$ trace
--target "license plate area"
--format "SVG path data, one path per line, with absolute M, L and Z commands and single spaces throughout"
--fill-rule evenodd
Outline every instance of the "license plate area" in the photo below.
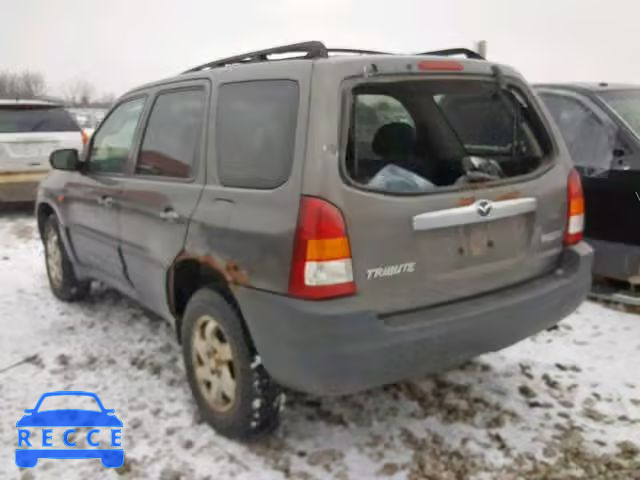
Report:
M 481 224 L 470 225 L 462 227 L 463 236 L 461 248 L 461 254 L 473 257 L 478 257 L 487 255 L 490 249 L 493 245 L 493 241 L 489 229 L 489 223 Z
M 516 216 L 499 220 L 460 226 L 459 231 L 460 236 L 459 254 L 464 257 L 482 259 L 500 259 L 518 256 L 529 249 L 531 236 L 531 226 L 526 215 Z

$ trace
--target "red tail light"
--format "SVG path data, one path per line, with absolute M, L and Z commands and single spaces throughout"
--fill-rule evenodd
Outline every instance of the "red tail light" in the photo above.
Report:
M 82 144 L 85 145 L 88 143 L 89 137 L 84 130 L 81 129 Z
M 357 291 L 353 278 L 350 245 L 343 216 L 339 209 L 327 201 L 313 197 L 301 197 L 298 221 L 295 237 L 289 285 L 289 294 L 296 297 L 310 299 L 324 299 L 350 295 Z
M 573 245 L 579 242 L 583 239 L 583 235 L 585 218 L 585 208 L 583 191 L 579 173 L 573 168 L 568 176 L 568 189 L 567 187 L 568 197 L 567 222 L 564 240 L 565 245 Z

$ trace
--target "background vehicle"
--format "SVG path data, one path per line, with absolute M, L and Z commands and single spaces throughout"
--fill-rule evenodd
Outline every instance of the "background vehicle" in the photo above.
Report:
M 105 113 L 105 110 L 100 108 L 69 108 L 69 110 L 74 117 L 75 121 L 86 135 L 90 137 L 104 117 Z
M 81 150 L 83 146 L 83 137 L 80 129 L 71 116 L 61 105 L 46 101 L 36 100 L 0 100 L 0 203 L 7 202 L 34 201 L 38 183 L 50 170 L 49 159 L 51 152 L 59 148 L 72 148 Z
M 515 70 L 479 59 L 473 52 L 459 50 L 402 56 L 363 51 L 330 50 L 317 41 L 212 61 L 171 79 L 144 86 L 125 95 L 99 126 L 82 161 L 74 150 L 57 150 L 50 160 L 58 170 L 41 185 L 37 208 L 51 288 L 64 301 L 86 295 L 88 278 L 99 279 L 129 295 L 175 324 L 181 340 L 188 379 L 204 419 L 226 436 L 245 438 L 275 428 L 282 403 L 279 384 L 316 394 L 345 394 L 450 367 L 478 354 L 505 347 L 558 322 L 582 301 L 590 284 L 591 250 L 582 240 L 583 201 L 578 176 L 526 83 Z M 474 58 L 450 59 L 442 56 L 457 53 Z
M 586 221 L 585 234 L 595 251 L 593 275 L 622 282 L 628 287 L 640 286 L 640 229 L 637 224 L 640 213 L 640 86 L 601 84 L 567 84 L 539 85 L 537 89 L 558 125 L 582 179 L 586 204 Z M 616 294 L 615 299 L 640 306 L 640 296 Z

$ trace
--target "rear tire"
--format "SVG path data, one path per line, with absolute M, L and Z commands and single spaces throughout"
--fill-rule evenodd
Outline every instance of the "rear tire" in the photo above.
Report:
M 247 440 L 270 432 L 277 428 L 283 403 L 283 397 L 280 388 L 267 373 L 244 330 L 240 314 L 220 294 L 209 288 L 203 288 L 196 292 L 189 301 L 182 322 L 181 334 L 184 360 L 189 383 L 202 417 L 214 430 L 229 438 Z
M 45 220 L 45 224 L 43 230 L 43 237 L 45 253 L 45 260 L 50 288 L 54 295 L 59 299 L 66 302 L 70 302 L 82 299 L 86 297 L 90 290 L 90 281 L 86 280 L 78 280 L 75 274 L 73 267 L 60 236 L 60 228 L 56 215 L 51 215 Z

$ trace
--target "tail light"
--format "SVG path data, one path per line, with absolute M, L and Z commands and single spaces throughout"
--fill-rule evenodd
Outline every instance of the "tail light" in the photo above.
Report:
M 88 143 L 89 137 L 86 132 L 82 129 L 80 130 L 81 132 L 82 144 L 85 145 Z
M 564 240 L 565 245 L 573 245 L 579 242 L 583 239 L 583 235 L 585 218 L 585 208 L 583 191 L 579 173 L 573 168 L 568 176 L 568 199 L 567 222 Z
M 324 299 L 350 295 L 357 291 L 353 278 L 350 245 L 343 216 L 339 209 L 327 201 L 313 197 L 301 197 L 299 214 L 295 237 L 289 285 L 289 294 L 296 297 L 310 299 Z

